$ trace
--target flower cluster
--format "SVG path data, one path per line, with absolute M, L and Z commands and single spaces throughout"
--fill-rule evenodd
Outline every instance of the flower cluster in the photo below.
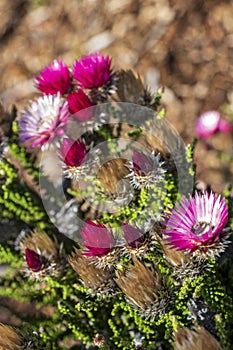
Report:
M 38 146 L 42 147 L 46 143 L 50 144 L 55 137 L 61 137 L 64 133 L 64 128 L 68 121 L 68 116 L 74 116 L 77 121 L 83 122 L 90 119 L 93 113 L 91 107 L 97 104 L 100 99 L 102 102 L 107 99 L 108 94 L 114 93 L 114 73 L 111 68 L 111 60 L 109 56 L 104 56 L 97 52 L 96 54 L 91 54 L 75 61 L 72 69 L 67 66 L 62 60 L 55 60 L 48 66 L 41 71 L 35 81 L 36 86 L 44 95 L 35 101 L 22 113 L 19 125 L 20 143 L 28 145 L 32 149 Z
M 157 339 L 161 340 L 160 349 L 169 336 L 169 346 L 173 340 L 174 349 L 185 349 L 211 345 L 213 349 L 218 347 L 218 343 L 207 330 L 195 324 L 195 332 L 188 328 L 190 324 L 189 305 L 192 298 L 204 298 L 206 293 L 200 294 L 200 287 L 205 284 L 204 278 L 212 276 L 217 279 L 214 268 L 220 255 L 229 244 L 230 200 L 209 191 L 188 193 L 186 197 L 180 195 L 178 163 L 183 165 L 181 158 L 185 160 L 189 157 L 188 148 L 182 146 L 175 131 L 167 129 L 167 124 L 162 123 L 163 112 L 156 114 L 156 100 L 140 79 L 130 71 L 112 71 L 112 59 L 97 52 L 75 61 L 71 69 L 61 60 L 55 60 L 38 74 L 35 80 L 36 86 L 43 95 L 31 103 L 22 113 L 19 122 L 19 142 L 30 150 L 37 149 L 45 150 L 51 143 L 55 143 L 65 178 L 63 184 L 66 191 L 65 204 L 54 196 L 49 201 L 59 213 L 59 219 L 63 221 L 62 230 L 55 212 L 56 229 L 51 225 L 41 205 L 37 223 L 26 222 L 32 231 L 19 240 L 21 253 L 24 257 L 26 275 L 33 279 L 30 283 L 38 283 L 37 294 L 42 288 L 41 305 L 50 299 L 62 314 L 62 334 L 72 332 L 88 343 L 92 341 L 98 347 L 108 347 L 108 341 L 116 336 L 131 337 L 131 343 L 124 346 L 144 347 L 144 340 L 151 344 Z M 197 123 L 197 131 L 201 137 L 211 136 L 220 131 L 225 132 L 231 131 L 232 127 L 221 118 L 219 113 L 212 111 L 201 116 Z M 7 198 L 12 202 L 8 206 L 13 208 L 9 215 L 10 219 L 18 215 L 17 203 L 24 210 L 20 220 L 27 220 L 33 211 L 27 211 L 27 200 L 32 191 L 22 198 L 14 193 L 17 189 L 14 182 L 13 190 Z M 8 336 L 0 336 L 0 343 L 19 348 L 28 346 L 28 342 L 17 332 L 0 324 L 0 330 Z M 107 114 L 117 123 L 89 129 L 97 114 L 105 118 Z M 142 118 L 146 129 L 140 127 L 134 128 L 133 122 L 122 126 L 122 122 L 133 111 L 133 118 Z M 218 284 L 213 282 L 211 293 L 219 298 L 222 291 Z M 119 99 L 132 105 L 139 102 L 140 108 L 125 108 L 117 103 Z M 193 171 L 189 163 L 183 167 L 190 175 Z M 105 109 L 101 102 L 115 101 Z M 46 226 L 47 234 L 37 228 Z M 118 332 L 122 322 L 125 332 Z M 73 239 L 65 239 L 60 232 Z M 220 306 L 218 312 L 222 312 L 223 300 Z M 148 115 L 145 106 L 151 107 Z M 136 338 L 143 340 L 136 345 Z M 26 150 L 17 144 L 21 152 Z M 34 151 L 36 159 L 40 152 Z M 40 221 L 40 217 L 45 218 L 45 223 Z M 110 344 L 108 348 L 115 349 L 114 345 Z M 130 140 L 122 139 L 126 134 Z M 9 213 L 6 205 L 4 213 Z M 204 299 L 203 306 L 209 304 Z M 186 193 L 193 190 L 192 185 Z M 53 320 L 61 319 L 55 315 Z M 181 182 L 187 180 L 181 176 Z M 82 335 L 82 326 L 86 329 Z M 39 193 L 45 197 L 47 193 Z M 139 150 L 139 140 L 142 146 Z

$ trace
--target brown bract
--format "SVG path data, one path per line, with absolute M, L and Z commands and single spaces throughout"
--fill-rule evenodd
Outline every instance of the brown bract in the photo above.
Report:
M 183 327 L 182 329 L 180 326 L 174 336 L 174 342 L 173 344 L 174 350 L 223 350 L 223 349 L 216 339 L 204 328 L 199 326 L 196 326 L 194 330 L 191 330 L 187 328 Z
M 106 295 L 110 293 L 113 293 L 116 286 L 109 271 L 98 268 L 92 261 L 86 257 L 82 255 L 81 251 L 77 249 L 71 253 L 69 258 L 69 262 L 72 267 L 75 271 L 80 276 L 81 280 L 85 286 L 95 293 L 99 293 L 102 295 Z

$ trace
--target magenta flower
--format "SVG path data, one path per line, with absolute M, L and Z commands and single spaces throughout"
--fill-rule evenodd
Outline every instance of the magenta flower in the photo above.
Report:
M 94 105 L 83 91 L 84 90 L 79 90 L 76 92 L 74 92 L 68 95 L 67 98 L 70 113 L 75 115 L 79 121 L 84 121 L 92 117 L 93 112 L 91 108 L 89 110 L 88 108 Z
M 155 184 L 164 179 L 164 175 L 165 171 L 162 166 L 164 162 L 160 162 L 160 155 L 155 156 L 153 151 L 149 156 L 137 151 L 133 151 L 132 163 L 129 167 L 131 171 L 127 177 L 131 178 L 131 183 L 135 188 L 144 187 L 149 187 L 154 184 Z
M 84 250 L 84 255 L 92 257 L 98 256 L 102 256 L 108 254 L 114 246 L 115 244 L 115 240 L 113 235 L 111 231 L 101 224 L 96 224 L 93 222 L 87 219 L 86 223 L 82 229 L 81 234 L 83 240 L 81 242 L 88 250 Z
M 73 68 L 73 74 L 74 78 L 78 81 L 77 84 L 79 87 L 90 89 L 97 88 L 104 85 L 110 81 L 111 75 L 111 60 L 109 56 L 103 57 L 105 56 L 98 53 L 87 55 L 89 56 L 84 56 L 79 60 L 75 60 Z
M 59 94 L 55 96 L 49 95 L 38 98 L 38 100 L 32 102 L 30 106 L 22 113 L 21 118 L 19 122 L 19 139 L 22 144 L 30 143 L 30 150 L 38 146 L 44 146 L 45 143 L 51 143 L 56 136 L 60 136 L 64 134 L 64 127 L 67 123 L 69 115 L 67 102 L 64 103 L 63 104 Z
M 28 248 L 25 251 L 26 263 L 27 261 L 28 268 L 34 272 L 39 272 L 42 268 L 43 264 L 40 255 L 34 251 Z
M 35 79 L 36 85 L 37 88 L 42 92 L 48 95 L 49 94 L 53 95 L 58 93 L 58 92 L 62 95 L 66 94 L 70 89 L 72 86 L 72 77 L 68 67 L 62 60 L 54 60 L 50 65 L 46 67 L 40 72 L 40 76 Z
M 62 159 L 66 166 L 77 167 L 79 167 L 83 162 L 87 153 L 87 151 L 86 146 L 84 142 L 79 140 L 77 141 L 72 140 L 74 139 L 69 139 L 65 138 L 62 142 L 59 149 L 60 157 Z
M 128 224 L 124 224 L 122 227 L 124 233 L 124 237 L 128 245 L 133 248 L 137 248 L 141 246 L 144 243 L 145 239 L 143 234 L 136 228 L 135 228 Z
M 154 167 L 154 162 L 152 158 L 151 157 L 139 152 L 135 151 L 134 150 L 132 158 L 134 169 L 138 174 L 145 175 L 152 171 Z
M 220 131 L 226 133 L 224 132 L 229 132 L 233 131 L 233 126 L 225 120 L 221 119 L 220 115 L 218 111 L 208 111 L 204 113 L 198 118 L 198 119 L 196 123 L 196 132 L 199 138 L 207 138 L 219 132 Z
M 183 198 L 180 204 L 176 204 L 175 208 L 170 210 L 170 212 L 167 216 L 165 222 L 163 223 L 166 227 L 163 233 L 167 237 L 166 239 L 171 246 L 180 250 L 188 249 L 190 251 L 194 251 L 200 248 L 205 248 L 219 241 L 222 232 L 228 218 L 228 207 L 224 198 L 222 198 L 211 192 L 209 195 L 206 191 L 203 195 L 196 192 L 194 197 L 189 196 L 189 199 Z

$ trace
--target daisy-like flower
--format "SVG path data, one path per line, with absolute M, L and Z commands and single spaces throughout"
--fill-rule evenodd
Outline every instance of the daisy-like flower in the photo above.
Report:
M 67 96 L 67 101 L 69 106 L 69 110 L 71 114 L 75 115 L 75 116 L 79 121 L 83 121 L 87 120 L 91 118 L 93 114 L 92 108 L 88 109 L 88 108 L 94 105 L 90 100 L 86 94 L 81 89 L 72 93 Z
M 32 149 L 38 146 L 42 147 L 47 143 L 51 143 L 56 136 L 60 136 L 64 135 L 64 128 L 67 122 L 69 115 L 68 106 L 67 102 L 63 103 L 60 97 L 60 94 L 54 95 L 56 96 L 50 95 L 44 96 L 39 98 L 31 103 L 31 104 L 26 110 L 22 112 L 21 118 L 19 122 L 19 139 L 22 144 L 30 144 L 29 148 Z
M 163 162 L 160 162 L 160 155 L 155 156 L 153 151 L 149 156 L 137 151 L 133 151 L 132 161 L 129 166 L 130 171 L 131 171 L 129 175 L 126 176 L 130 178 L 131 185 L 136 188 L 149 187 L 163 180 L 164 178 L 165 169 L 162 168 Z
M 224 198 L 213 193 L 208 194 L 206 191 L 203 195 L 196 192 L 193 198 L 190 194 L 189 199 L 183 198 L 180 204 L 176 204 L 175 208 L 168 214 L 164 223 L 166 227 L 163 233 L 166 237 L 166 241 L 174 248 L 181 250 L 187 250 L 191 252 L 198 251 L 205 253 L 208 255 L 215 249 L 219 252 L 224 250 L 224 243 L 220 240 L 226 236 L 223 230 L 227 222 L 228 216 L 228 207 Z
M 54 60 L 50 65 L 46 67 L 39 73 L 39 77 L 35 78 L 36 86 L 40 91 L 48 95 L 49 94 L 53 95 L 58 93 L 58 92 L 62 95 L 66 94 L 71 88 L 72 86 L 72 77 L 68 67 L 62 60 Z
M 78 181 L 79 177 L 83 174 L 84 176 L 87 166 L 82 165 L 86 157 L 88 151 L 84 142 L 80 140 L 74 141 L 73 139 L 69 138 L 64 138 L 60 146 L 59 151 L 59 155 L 64 164 L 63 166 L 64 170 L 64 175 L 69 178 L 75 179 Z
M 228 122 L 222 119 L 219 112 L 217 111 L 208 111 L 204 113 L 198 118 L 198 119 L 196 123 L 196 132 L 199 138 L 207 138 L 219 132 L 223 132 L 224 133 L 233 131 L 233 126 Z
M 74 78 L 78 81 L 77 85 L 83 88 L 91 89 L 100 87 L 106 84 L 110 81 L 111 75 L 111 60 L 109 56 L 103 57 L 105 56 L 98 53 L 87 55 L 89 56 L 84 56 L 79 60 L 75 60 L 73 68 L 73 74 Z

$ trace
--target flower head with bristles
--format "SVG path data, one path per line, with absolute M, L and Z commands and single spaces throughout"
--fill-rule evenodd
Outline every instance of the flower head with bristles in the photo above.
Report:
M 36 280 L 40 280 L 49 275 L 56 276 L 60 276 L 66 267 L 66 263 L 64 254 L 62 249 L 62 245 L 58 244 L 57 240 L 53 240 L 44 232 L 38 232 L 34 231 L 31 235 L 27 235 L 21 243 L 21 250 L 24 255 L 25 253 L 26 265 L 26 274 Z
M 116 241 L 113 235 L 112 230 L 97 222 L 97 224 L 90 220 L 86 220 L 86 222 L 82 229 L 80 234 L 82 238 L 80 243 L 88 249 L 83 249 L 83 255 L 87 256 L 91 260 L 100 268 L 111 268 L 119 259 L 120 249 L 117 247 L 115 247 Z
M 130 171 L 131 171 L 129 175 L 126 176 L 130 178 L 131 185 L 136 188 L 140 188 L 147 187 L 147 188 L 160 182 L 164 179 L 164 175 L 165 171 L 162 166 L 164 162 L 160 162 L 160 155 L 155 156 L 153 151 L 149 156 L 135 150 L 133 153 L 132 161 L 129 166 Z
M 227 222 L 228 216 L 228 207 L 224 198 L 213 193 L 198 194 L 196 191 L 194 198 L 190 194 L 189 199 L 183 198 L 180 204 L 176 204 L 175 208 L 170 210 L 170 212 L 166 217 L 164 224 L 166 227 L 163 232 L 167 242 L 174 248 L 181 250 L 187 250 L 191 252 L 198 251 L 209 254 L 211 252 L 211 248 L 219 248 L 222 252 L 223 248 L 221 244 L 221 240 L 225 235 L 223 230 Z
M 26 110 L 22 112 L 21 118 L 19 122 L 19 139 L 22 144 L 29 144 L 30 150 L 38 146 L 43 147 L 47 144 L 52 142 L 55 138 L 64 135 L 64 128 L 67 122 L 69 115 L 67 102 L 63 103 L 61 99 L 59 94 L 55 95 L 49 95 L 41 97 L 31 103 L 31 104 Z
M 94 105 L 90 100 L 83 90 L 80 89 L 80 90 L 73 92 L 67 96 L 67 100 L 69 107 L 69 109 L 70 113 L 74 115 L 78 120 L 82 122 L 87 120 L 91 118 L 93 114 L 93 111 L 91 107 Z
M 36 86 L 39 90 L 47 95 L 49 94 L 54 95 L 58 93 L 58 92 L 62 95 L 66 94 L 71 88 L 72 86 L 72 77 L 68 67 L 62 60 L 54 60 L 50 65 L 46 67 L 40 72 L 38 77 L 35 79 L 36 85 Z
M 106 254 L 109 253 L 114 246 L 115 244 L 115 240 L 113 235 L 111 231 L 101 224 L 100 223 L 96 224 L 90 220 L 87 220 L 80 234 L 81 234 L 82 238 L 82 244 L 88 249 L 84 251 L 84 255 L 89 256 L 101 256 Z
M 77 182 L 82 174 L 84 176 L 88 168 L 88 164 L 83 164 L 86 158 L 88 151 L 85 144 L 82 140 L 78 140 L 76 141 L 70 138 L 64 138 L 61 144 L 60 145 L 59 152 L 59 156 L 63 163 L 64 173 L 64 174 L 67 178 L 71 178 L 76 180 Z
M 103 57 L 105 56 L 98 53 L 87 55 L 89 56 L 83 56 L 80 60 L 76 60 L 74 64 L 73 71 L 73 76 L 77 81 L 77 85 L 83 88 L 91 89 L 100 87 L 104 85 L 110 81 L 111 75 L 111 60 L 109 56 Z
M 152 244 L 152 240 L 151 240 L 149 235 L 148 232 L 144 233 L 139 229 L 128 224 L 124 224 L 122 227 L 126 244 L 123 248 L 123 253 L 126 252 L 129 256 L 136 257 L 141 257 L 145 256 L 145 254 L 149 252 L 150 249 Z

